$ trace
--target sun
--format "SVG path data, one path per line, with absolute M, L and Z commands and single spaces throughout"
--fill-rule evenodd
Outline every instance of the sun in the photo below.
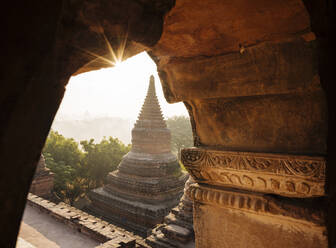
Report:
M 123 61 L 118 59 L 113 62 L 112 63 L 114 68 L 120 67 L 122 65 Z

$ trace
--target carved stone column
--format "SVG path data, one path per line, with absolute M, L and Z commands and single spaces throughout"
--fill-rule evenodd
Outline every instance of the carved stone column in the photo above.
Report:
M 182 162 L 196 182 L 189 187 L 187 193 L 194 202 L 194 224 L 197 247 L 327 247 L 326 229 L 323 216 L 323 201 L 325 178 L 325 158 L 317 156 L 300 156 L 263 153 L 232 152 L 198 148 L 182 149 Z
M 161 39 L 151 52 L 155 55 L 166 98 L 169 102 L 183 101 L 188 108 L 193 128 L 195 148 L 182 151 L 182 161 L 196 182 L 187 190 L 194 203 L 194 226 L 196 248 L 219 247 L 327 247 L 327 236 L 334 232 L 332 228 L 326 229 L 326 219 L 332 223 L 326 216 L 325 205 L 331 209 L 330 193 L 335 187 L 332 180 L 328 180 L 336 169 L 330 161 L 332 148 L 327 144 L 329 119 L 326 92 L 326 83 L 322 68 L 318 66 L 321 55 L 318 48 L 323 42 L 318 36 L 325 31 L 316 32 L 311 29 L 310 17 L 304 4 L 311 1 L 230 1 L 218 1 L 211 3 L 199 0 L 176 1 L 176 5 L 165 19 L 165 27 Z M 196 11 L 183 12 L 188 7 Z M 321 7 L 317 2 L 312 8 Z M 328 153 L 328 168 L 325 161 Z

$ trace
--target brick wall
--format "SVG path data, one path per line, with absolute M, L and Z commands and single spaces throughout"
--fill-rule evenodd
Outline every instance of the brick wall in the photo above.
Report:
M 132 234 L 123 229 L 120 228 L 80 210 L 70 206 L 62 202 L 57 204 L 44 199 L 33 194 L 29 193 L 27 200 L 27 204 L 51 216 L 57 220 L 74 229 L 93 239 L 103 243 L 99 248 L 103 247 L 106 248 L 131 248 L 136 247 L 136 241 L 139 237 Z

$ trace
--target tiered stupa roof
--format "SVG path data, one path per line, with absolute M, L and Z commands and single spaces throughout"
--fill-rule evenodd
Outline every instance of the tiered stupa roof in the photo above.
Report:
M 145 100 L 140 112 L 137 122 L 135 124 L 134 128 L 165 128 L 167 127 L 163 117 L 159 103 L 156 94 L 155 87 L 154 78 L 152 75 L 150 78 L 150 82 Z
M 154 78 L 155 77 L 151 76 L 146 98 L 143 105 L 137 120 L 132 131 L 132 152 L 151 154 L 151 155 L 160 154 L 170 153 L 170 143 L 171 139 L 170 130 L 167 128 L 166 123 L 163 117 L 159 103 L 156 94 L 155 89 Z

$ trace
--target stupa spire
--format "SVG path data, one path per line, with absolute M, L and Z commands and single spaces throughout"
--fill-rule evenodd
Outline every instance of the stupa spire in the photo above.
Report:
M 155 88 L 155 84 L 154 77 L 151 75 L 147 93 L 147 94 L 137 120 L 132 131 L 132 151 L 141 153 L 156 154 L 166 153 L 170 153 L 170 148 L 171 136 L 170 131 L 167 127 L 166 123 L 163 117 L 159 103 L 156 95 Z
M 155 81 L 153 76 L 151 75 L 149 84 L 146 97 L 144 101 L 144 103 L 138 116 L 138 120 L 135 124 L 134 128 L 165 128 L 166 126 L 157 97 L 155 87 Z

